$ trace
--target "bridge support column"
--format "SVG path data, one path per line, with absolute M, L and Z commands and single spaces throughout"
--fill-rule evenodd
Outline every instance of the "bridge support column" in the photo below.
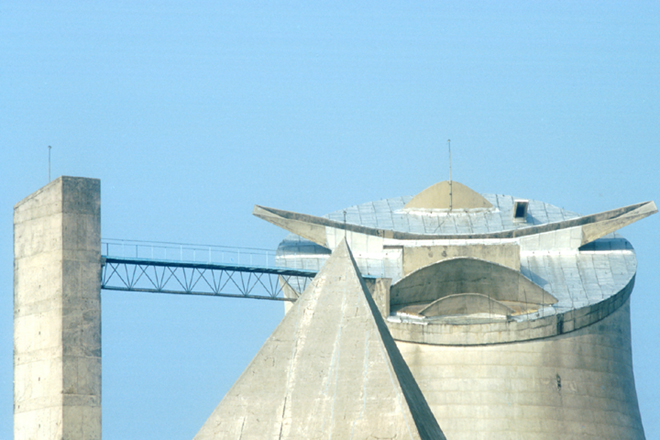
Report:
M 101 369 L 100 236 L 100 181 L 95 179 L 60 177 L 18 203 L 14 211 L 14 440 L 36 439 L 101 440 Z

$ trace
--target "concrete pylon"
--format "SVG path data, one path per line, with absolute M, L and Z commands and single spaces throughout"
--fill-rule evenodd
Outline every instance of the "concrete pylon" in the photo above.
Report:
M 200 430 L 195 439 L 339 439 L 360 438 L 441 439 L 445 438 L 386 326 L 360 275 L 347 244 L 344 240 L 335 250 L 322 269 L 270 337 Z
M 457 210 L 466 209 L 492 208 L 492 204 L 486 200 L 483 196 L 470 188 L 456 181 L 441 181 L 427 188 L 415 196 L 405 205 L 405 209 L 455 209 Z
M 101 357 L 100 258 L 100 180 L 94 179 L 60 177 L 18 203 L 14 211 L 14 440 L 38 439 L 101 440 Z

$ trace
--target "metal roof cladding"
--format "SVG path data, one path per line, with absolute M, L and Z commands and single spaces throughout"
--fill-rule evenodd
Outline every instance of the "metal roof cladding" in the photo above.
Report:
M 626 239 L 615 233 L 610 233 L 587 244 L 570 248 L 558 246 L 551 240 L 541 237 L 534 246 L 520 247 L 520 273 L 558 299 L 556 304 L 542 308 L 532 313 L 514 316 L 514 320 L 527 320 L 565 312 L 602 302 L 623 290 L 634 278 L 637 264 L 633 248 Z M 489 208 L 463 209 L 432 209 L 404 208 L 414 196 L 396 197 L 353 206 L 327 214 L 324 218 L 342 224 L 349 228 L 353 225 L 435 238 L 447 237 L 445 243 L 456 245 L 468 245 L 477 235 L 516 230 L 581 218 L 579 214 L 539 201 L 529 200 L 525 221 L 516 220 L 513 210 L 516 198 L 507 195 L 483 194 L 483 198 L 493 205 Z M 279 265 L 293 268 L 319 270 L 329 255 L 331 250 L 291 233 L 280 244 L 277 251 L 277 261 Z M 363 275 L 391 278 L 393 283 L 404 277 L 401 269 L 387 253 L 379 254 L 353 250 L 356 261 Z M 423 245 L 425 239 L 409 240 L 407 245 Z M 497 242 L 498 233 L 494 237 Z

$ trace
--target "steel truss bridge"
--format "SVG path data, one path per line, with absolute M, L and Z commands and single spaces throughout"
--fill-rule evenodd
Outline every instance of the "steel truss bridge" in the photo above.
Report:
M 295 301 L 295 299 L 284 297 L 283 286 L 288 286 L 301 293 L 317 272 L 279 267 L 275 266 L 275 252 L 270 250 L 184 244 L 104 239 L 102 243 L 102 271 L 101 288 L 106 290 L 229 297 L 285 301 Z

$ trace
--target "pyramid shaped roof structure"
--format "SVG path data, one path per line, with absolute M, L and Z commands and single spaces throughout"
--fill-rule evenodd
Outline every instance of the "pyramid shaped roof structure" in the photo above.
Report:
M 218 439 L 361 439 L 369 438 L 426 439 L 446 439 L 394 341 L 361 276 L 347 244 L 344 240 L 335 250 L 322 269 L 275 330 L 197 434 L 195 440 Z

